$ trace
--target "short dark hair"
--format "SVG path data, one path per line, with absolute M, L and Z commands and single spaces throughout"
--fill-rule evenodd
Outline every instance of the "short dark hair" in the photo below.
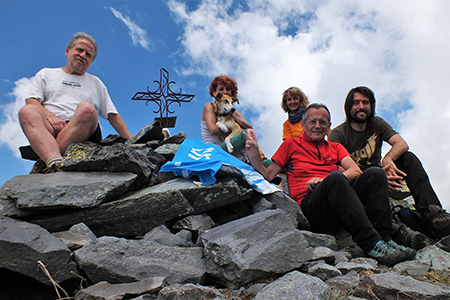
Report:
M 72 39 L 68 42 L 67 49 L 72 49 L 75 45 L 77 39 L 82 38 L 87 39 L 92 44 L 94 48 L 94 52 L 92 55 L 92 61 L 94 61 L 97 55 L 98 51 L 98 47 L 96 42 L 93 38 L 93 37 L 83 32 L 78 32 L 73 35 Z
M 370 88 L 363 86 L 359 86 L 350 90 L 347 96 L 344 104 L 344 108 L 347 120 L 348 122 L 351 118 L 351 110 L 353 105 L 354 95 L 355 92 L 359 93 L 363 95 L 369 100 L 371 108 L 371 111 L 369 117 L 370 118 L 374 117 L 375 113 L 375 102 L 376 102 L 374 93 Z
M 211 81 L 209 88 L 209 92 L 212 97 L 214 97 L 214 92 L 215 94 L 218 85 L 220 84 L 224 86 L 230 86 L 232 94 L 231 97 L 237 97 L 238 86 L 237 85 L 236 81 L 230 77 L 225 75 L 221 75 L 216 77 Z
M 324 108 L 328 113 L 328 120 L 330 124 L 331 122 L 331 114 L 329 110 L 325 104 L 317 103 L 313 103 L 309 104 L 304 113 L 302 117 L 302 120 L 305 121 L 307 120 L 307 113 L 309 109 L 313 108 L 317 109 Z

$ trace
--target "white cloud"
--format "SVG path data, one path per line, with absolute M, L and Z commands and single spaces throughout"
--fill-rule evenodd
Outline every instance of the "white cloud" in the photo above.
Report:
M 445 207 L 450 208 L 450 186 L 446 183 L 450 172 L 450 164 L 447 155 L 450 145 L 446 130 L 450 125 L 450 102 L 444 98 L 450 94 L 450 85 L 446 82 L 450 76 L 450 61 L 446 58 L 450 43 L 450 33 L 446 30 L 450 25 L 448 14 L 450 2 L 444 0 L 428 2 L 416 0 L 401 1 L 375 0 L 360 1 L 338 0 L 333 1 L 259 0 L 247 1 L 248 7 L 241 7 L 242 1 L 233 6 L 231 1 L 205 0 L 194 10 L 189 11 L 185 3 L 172 0 L 167 2 L 175 20 L 185 28 L 181 40 L 186 60 L 190 63 L 183 73 L 206 75 L 211 78 L 220 74 L 227 74 L 236 79 L 239 85 L 240 110 L 245 114 L 255 116 L 250 121 L 257 132 L 262 148 L 268 155 L 272 155 L 281 142 L 282 123 L 287 117 L 280 109 L 281 93 L 290 86 L 298 86 L 306 93 L 312 102 L 323 102 L 331 109 L 334 126 L 344 120 L 343 102 L 348 91 L 355 86 L 364 85 L 371 87 L 377 95 L 377 113 L 389 121 L 408 142 L 412 151 L 418 155 L 427 170 L 433 185 Z
M 18 150 L 19 146 L 25 145 L 29 144 L 21 129 L 18 117 L 18 112 L 24 105 L 27 94 L 31 87 L 32 79 L 26 78 L 22 78 L 15 82 L 15 86 L 9 96 L 11 96 L 15 99 L 13 102 L 0 106 L 0 110 L 2 114 L 2 121 L 0 124 L 0 145 L 3 145 L 9 148 L 13 153 L 15 157 L 20 158 L 20 153 Z
M 148 36 L 147 31 L 138 26 L 136 23 L 131 20 L 129 16 L 124 15 L 120 12 L 112 7 L 109 7 L 110 10 L 114 15 L 117 19 L 121 20 L 128 29 L 129 30 L 129 34 L 132 40 L 133 44 L 134 45 L 138 45 L 142 47 L 147 50 L 153 50 L 153 45 L 152 45 Z

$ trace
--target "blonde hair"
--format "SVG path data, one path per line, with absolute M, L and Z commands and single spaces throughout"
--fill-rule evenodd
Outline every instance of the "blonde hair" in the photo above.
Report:
M 306 108 L 308 106 L 309 102 L 307 97 L 299 88 L 295 87 L 290 87 L 283 92 L 282 97 L 281 107 L 284 112 L 287 113 L 289 112 L 289 109 L 287 105 L 287 99 L 289 95 L 289 93 L 293 95 L 297 95 L 299 97 L 300 101 L 300 107 Z

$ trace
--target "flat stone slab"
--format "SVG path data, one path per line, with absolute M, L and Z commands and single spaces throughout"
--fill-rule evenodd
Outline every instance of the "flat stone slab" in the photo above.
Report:
M 169 284 L 178 283 L 201 283 L 205 280 L 206 271 L 204 263 L 203 249 L 200 247 L 174 247 L 162 245 L 153 241 L 133 240 L 105 236 L 98 239 L 74 252 L 74 256 L 78 265 L 86 274 L 91 281 L 95 283 L 102 281 L 106 281 L 110 283 L 126 283 L 153 277 L 164 277 Z
M 61 282 L 75 277 L 71 272 L 77 272 L 77 268 L 75 262 L 71 260 L 71 252 L 61 240 L 53 236 L 46 230 L 34 224 L 15 220 L 7 217 L 0 217 L 0 267 L 29 276 L 47 285 L 51 285 L 50 279 L 45 274 L 38 266 L 38 261 L 42 262 L 52 277 L 57 282 Z
M 51 174 L 43 174 L 23 175 L 17 176 L 4 183 L 0 189 L 0 198 L 5 199 L 13 199 L 19 209 L 35 209 L 78 208 L 84 208 L 93 207 L 110 200 L 125 192 L 137 176 L 131 173 L 89 172 L 59 172 Z

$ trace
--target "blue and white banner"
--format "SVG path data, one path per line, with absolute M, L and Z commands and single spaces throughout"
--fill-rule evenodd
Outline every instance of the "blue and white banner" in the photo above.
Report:
M 177 176 L 181 176 L 185 179 L 195 175 L 199 177 L 201 182 L 207 185 L 215 183 L 216 179 L 214 176 L 223 164 L 237 168 L 241 172 L 248 183 L 257 191 L 263 194 L 269 194 L 280 190 L 275 186 L 267 181 L 249 165 L 234 157 L 216 145 L 212 144 L 207 144 L 199 140 L 191 139 L 186 139 L 180 146 L 173 160 L 165 164 L 161 167 L 160 172 L 172 172 Z

